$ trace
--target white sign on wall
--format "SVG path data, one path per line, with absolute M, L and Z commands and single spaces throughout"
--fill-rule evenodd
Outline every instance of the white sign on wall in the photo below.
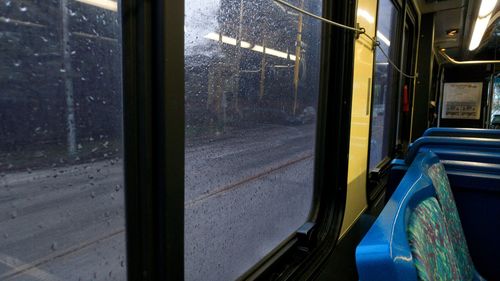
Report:
M 480 119 L 482 89 L 483 85 L 482 82 L 468 82 L 464 83 L 445 83 L 444 86 L 443 100 L 442 117 L 444 119 L 472 119 L 476 120 Z

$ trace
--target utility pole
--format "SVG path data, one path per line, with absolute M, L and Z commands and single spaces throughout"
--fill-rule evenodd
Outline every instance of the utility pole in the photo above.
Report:
M 294 115 L 295 117 L 298 104 L 297 105 L 298 94 L 299 74 L 300 68 L 301 54 L 302 32 L 303 21 L 303 17 L 302 13 L 299 13 L 298 18 L 298 30 L 296 40 L 295 60 L 294 71 L 294 78 L 293 82 L 294 88 L 294 96 L 293 113 L 293 117 Z M 300 8 L 304 10 L 304 0 L 301 0 L 300 4 Z
M 260 83 L 259 100 L 261 100 L 263 98 L 265 90 L 265 77 L 266 61 L 266 57 L 265 50 L 266 46 L 265 35 L 262 43 L 263 49 L 261 64 Z
M 68 155 L 72 156 L 76 155 L 76 131 L 75 118 L 73 76 L 71 65 L 71 54 L 69 38 L 68 0 L 60 0 L 62 25 L 61 31 L 62 39 L 63 67 L 60 71 L 62 72 L 64 80 L 64 87 L 66 98 L 66 115 L 67 135 Z
M 240 0 L 240 7 L 238 32 L 236 48 L 236 58 L 235 69 L 236 73 L 235 78 L 235 84 L 236 86 L 232 89 L 236 91 L 234 94 L 235 99 L 234 104 L 236 113 L 241 116 L 241 112 L 239 106 L 239 95 L 240 73 L 240 67 L 242 54 L 241 53 L 241 45 L 243 28 L 244 0 Z

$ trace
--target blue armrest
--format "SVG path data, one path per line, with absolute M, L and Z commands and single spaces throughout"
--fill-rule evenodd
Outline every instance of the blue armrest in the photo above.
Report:
M 427 198 L 435 195 L 435 191 L 429 178 L 422 177 L 422 171 L 423 167 L 439 161 L 435 156 L 429 157 L 428 154 L 421 154 L 416 158 L 389 201 L 369 231 L 358 246 L 356 250 L 356 261 L 360 280 L 417 280 L 417 273 L 414 265 L 406 231 L 406 227 L 408 216 L 407 209 L 413 208 L 420 202 Z

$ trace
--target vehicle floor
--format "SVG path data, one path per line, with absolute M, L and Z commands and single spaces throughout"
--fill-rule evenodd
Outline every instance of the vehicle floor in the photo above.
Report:
M 332 254 L 327 261 L 325 267 L 316 280 L 318 281 L 347 280 L 359 280 L 356 268 L 355 257 L 355 251 L 356 247 L 374 222 L 376 218 L 375 216 L 364 214 L 360 218 L 346 235 L 341 240 Z

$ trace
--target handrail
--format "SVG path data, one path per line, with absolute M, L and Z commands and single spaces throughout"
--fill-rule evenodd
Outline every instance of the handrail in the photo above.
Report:
M 499 64 L 500 62 L 500 60 L 480 60 L 462 61 L 458 61 L 450 57 L 445 51 L 441 50 L 440 49 L 438 53 L 440 53 L 442 57 L 443 56 L 448 63 L 451 63 L 457 65 L 467 65 L 486 64 Z

